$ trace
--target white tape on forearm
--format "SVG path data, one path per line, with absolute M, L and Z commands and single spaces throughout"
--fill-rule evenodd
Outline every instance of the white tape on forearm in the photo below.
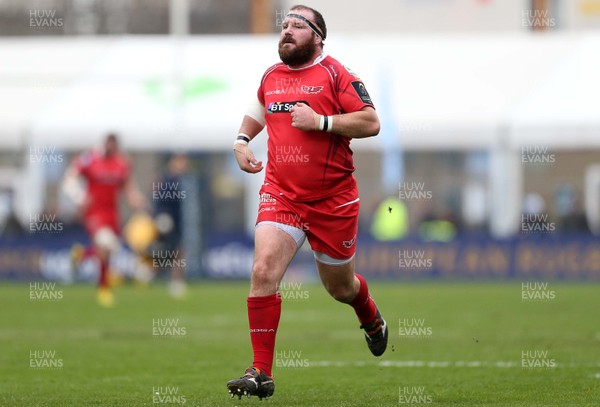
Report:
M 79 206 L 83 204 L 86 198 L 86 194 L 83 188 L 79 183 L 77 177 L 70 175 L 64 179 L 62 186 L 64 192 L 75 204 Z

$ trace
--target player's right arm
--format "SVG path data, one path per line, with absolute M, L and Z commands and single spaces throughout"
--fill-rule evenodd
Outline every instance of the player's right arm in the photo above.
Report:
M 237 162 L 241 170 L 250 173 L 258 173 L 263 169 L 263 165 L 262 161 L 258 161 L 255 157 L 248 144 L 257 134 L 261 132 L 265 125 L 264 120 L 264 105 L 257 99 L 251 103 L 242 121 L 239 132 L 238 138 L 233 146 L 233 151 Z M 244 138 L 248 138 L 247 142 Z
M 68 167 L 66 171 L 61 184 L 61 188 L 65 195 L 80 208 L 84 207 L 86 203 L 86 191 L 82 186 L 80 180 L 81 174 L 79 162 L 79 157 L 77 157 Z

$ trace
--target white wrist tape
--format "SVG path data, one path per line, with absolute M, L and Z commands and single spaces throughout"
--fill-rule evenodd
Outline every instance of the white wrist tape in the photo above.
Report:
M 324 131 L 331 132 L 331 131 L 333 127 L 333 116 L 329 116 L 321 115 L 320 117 L 319 130 Z
M 243 133 L 239 133 L 235 142 L 234 141 L 234 146 L 238 144 L 246 145 L 247 146 L 251 140 L 251 139 L 247 134 Z

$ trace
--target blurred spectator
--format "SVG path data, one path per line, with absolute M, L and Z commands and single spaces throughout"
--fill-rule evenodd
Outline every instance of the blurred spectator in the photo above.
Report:
M 555 229 L 549 227 L 552 226 L 549 222 L 547 213 L 545 213 L 546 205 L 544 198 L 538 193 L 527 193 L 523 199 L 521 222 L 521 233 L 528 233 L 553 231 Z
M 170 274 L 169 292 L 175 299 L 185 296 L 186 288 L 184 279 L 185 273 L 184 262 L 180 261 L 185 257 L 181 243 L 183 232 L 183 201 L 186 197 L 186 191 L 184 187 L 189 167 L 189 158 L 184 154 L 175 154 L 169 158 L 166 171 L 159 180 L 159 184 L 165 186 L 167 191 L 172 192 L 167 196 L 154 200 L 155 205 L 154 209 L 156 224 L 159 235 L 154 249 L 168 251 L 175 256 L 169 264 Z
M 589 233 L 590 231 L 580 198 L 574 187 L 568 184 L 564 184 L 559 186 L 555 194 L 555 203 L 559 219 L 559 231 L 566 233 Z
M 449 211 L 443 216 L 437 216 L 434 212 L 430 211 L 425 216 L 419 225 L 418 230 L 418 234 L 423 241 L 434 242 L 447 242 L 451 241 L 456 237 L 457 229 L 456 217 Z

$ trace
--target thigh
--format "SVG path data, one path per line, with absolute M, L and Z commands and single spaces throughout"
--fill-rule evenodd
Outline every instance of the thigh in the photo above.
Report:
M 289 264 L 297 252 L 297 246 L 296 242 L 289 234 L 274 226 L 266 224 L 258 226 L 255 231 L 255 253 L 252 273 L 250 295 L 253 296 L 262 296 L 274 294 Z
M 321 280 L 326 289 L 329 291 L 335 287 L 351 287 L 355 284 L 354 280 L 355 268 L 355 261 L 353 258 L 352 260 L 342 265 L 329 265 L 316 261 L 315 261 L 319 274 Z

